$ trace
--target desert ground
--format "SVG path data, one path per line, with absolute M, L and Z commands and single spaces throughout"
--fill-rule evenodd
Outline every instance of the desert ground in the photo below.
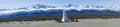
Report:
M 114 19 L 116 18 L 113 18 L 109 19 L 79 19 L 79 22 L 72 22 L 60 23 L 53 21 L 55 20 L 50 20 L 46 21 L 48 20 L 44 21 L 23 21 L 17 22 L 19 21 L 7 22 L 0 22 L 0 27 L 120 27 L 119 24 L 120 26 L 120 19 L 119 18 L 117 19 L 118 18 Z

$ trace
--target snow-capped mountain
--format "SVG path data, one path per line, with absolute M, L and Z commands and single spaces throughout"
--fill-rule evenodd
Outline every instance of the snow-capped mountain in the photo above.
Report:
M 104 7 L 105 6 L 92 6 L 95 8 L 93 8 L 90 6 L 85 6 L 81 5 L 83 6 L 69 4 L 68 5 L 58 6 L 60 7 L 54 6 L 50 6 L 41 4 L 37 4 L 35 5 L 31 5 L 33 6 L 19 8 L 13 9 L 0 9 L 0 18 L 14 17 L 23 16 L 30 16 L 37 15 L 41 16 L 50 15 L 58 14 L 62 14 L 63 9 L 66 9 L 68 15 L 69 14 L 120 14 L 120 12 L 115 10 L 111 10 L 114 8 L 109 9 Z

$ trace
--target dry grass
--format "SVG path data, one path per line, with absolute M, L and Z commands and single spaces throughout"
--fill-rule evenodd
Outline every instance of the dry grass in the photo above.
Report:
M 20 17 L 10 18 L 4 19 L 0 19 L 1 22 L 12 21 L 31 21 L 35 20 L 38 21 L 51 20 L 60 20 L 62 18 L 62 14 L 58 14 L 60 15 L 53 15 L 41 16 L 32 16 Z M 71 19 L 76 19 L 74 18 L 81 19 L 91 19 L 100 18 L 104 19 L 113 18 L 120 18 L 120 14 L 88 14 L 90 15 L 84 14 L 86 15 L 80 14 L 72 14 L 68 15 L 68 18 Z

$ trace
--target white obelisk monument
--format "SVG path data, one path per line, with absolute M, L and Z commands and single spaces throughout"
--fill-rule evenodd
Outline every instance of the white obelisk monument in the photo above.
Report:
M 69 20 L 68 16 L 67 18 L 66 10 L 64 8 L 63 10 L 63 16 L 61 20 L 63 22 L 68 22 Z

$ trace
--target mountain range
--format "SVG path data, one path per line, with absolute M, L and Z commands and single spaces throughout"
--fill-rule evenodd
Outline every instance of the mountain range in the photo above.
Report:
M 2 11 L 2 12 L 0 12 L 1 15 L 0 15 L 0 18 L 9 18 L 9 17 L 20 17 L 20 16 L 47 16 L 48 15 L 62 14 L 63 11 L 63 9 L 60 8 L 59 10 L 59 7 L 56 6 L 47 6 L 47 5 L 43 5 L 43 4 L 36 4 L 36 5 L 33 5 L 28 7 L 16 8 L 16 9 L 0 9 L 0 11 Z M 120 14 L 120 12 L 119 11 L 115 11 L 115 10 L 109 10 L 109 9 L 106 9 L 106 10 L 100 10 L 98 9 L 98 10 L 97 9 L 82 9 L 82 10 L 76 10 L 76 9 L 65 10 L 67 11 L 67 14 Z M 64 6 L 66 9 L 67 7 L 72 7 L 73 5 L 72 4 L 69 4 L 70 5 Z M 8 14 L 4 14 L 4 13 L 7 13 L 6 11 L 8 11 L 9 13 Z M 47 9 L 47 8 L 50 8 L 50 9 Z M 9 14 L 9 13 L 12 13 L 12 14 Z M 16 13 L 15 11 L 17 11 Z M 12 12 L 9 12 L 12 11 Z M 46 11 L 45 11 L 46 10 Z M 5 11 L 5 12 L 4 11 Z M 4 12 L 4 13 L 3 12 Z

